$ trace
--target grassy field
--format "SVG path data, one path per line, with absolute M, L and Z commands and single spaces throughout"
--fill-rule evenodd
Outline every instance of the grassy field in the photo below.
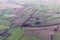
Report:
M 49 15 L 49 16 L 47 15 L 47 13 L 44 12 L 48 12 L 49 9 L 51 9 L 43 5 L 42 6 L 36 5 L 32 9 L 40 10 L 40 11 L 43 11 L 43 12 L 40 12 L 38 11 L 38 13 L 36 13 L 36 15 L 34 14 L 35 16 L 34 17 L 39 17 L 40 19 L 42 19 L 42 20 L 53 20 L 53 19 L 60 19 L 60 14 Z M 8 18 L 14 17 L 17 16 L 17 17 L 21 17 L 16 15 L 16 14 L 10 14 L 10 11 L 12 11 L 12 9 L 5 9 L 4 11 L 3 10 L 0 10 L 0 13 L 1 15 L 0 15 L 0 29 L 5 29 L 5 28 L 9 28 L 9 26 L 11 24 L 11 21 L 8 21 L 8 20 L 3 20 L 3 19 L 7 19 Z M 20 38 L 23 34 L 24 33 L 24 30 L 21 30 L 20 28 L 11 28 L 8 32 L 8 33 L 12 34 L 8 38 L 6 38 L 6 40 L 19 40 Z M 42 40 L 41 38 L 40 39 L 33 36 L 25 36 L 22 38 L 22 40 Z M 54 34 L 54 40 L 60 40 L 60 32 L 55 32 L 55 34 Z M 53 6 L 53 5 L 47 5 L 47 6 Z M 2 40 L 2 38 L 0 38 L 0 40 Z M 32 22 L 35 22 L 35 21 L 32 21 Z M 53 9 L 54 7 L 52 7 Z M 23 10 L 24 12 L 26 12 Z M 20 13 L 18 15 L 19 15 Z M 43 8 L 43 9 L 42 8 Z M 26 10 L 26 9 L 25 9 Z M 55 10 L 56 11 L 56 10 Z M 60 10 L 59 10 L 60 11 Z M 53 14 L 53 13 L 52 13 Z M 45 15 L 46 14 L 46 15 Z M 47 17 L 48 16 L 48 17 Z M 19 20 L 20 21 L 20 20 Z M 23 21 L 23 20 L 22 20 Z
M 42 40 L 42 39 L 34 37 L 35 36 L 26 36 L 21 40 Z
M 19 40 L 22 35 L 23 35 L 24 31 L 25 30 L 21 30 L 20 28 L 12 28 L 7 32 L 11 34 L 10 36 L 5 39 L 8 40 Z M 25 36 L 21 39 L 24 40 L 41 40 L 43 39 L 32 36 Z M 55 32 L 54 35 L 54 40 L 60 40 L 60 32 Z M 1 25 L 0 24 L 0 29 L 2 29 L 7 28 L 5 26 Z M 2 40 L 2 38 L 0 38 L 0 40 Z
M 24 31 L 24 30 L 19 29 L 21 28 L 11 28 L 13 29 L 9 29 L 11 30 L 8 32 L 12 34 L 5 40 L 19 40 L 22 35 L 23 35 Z M 24 40 L 42 40 L 42 39 L 34 37 L 35 36 L 25 36 L 21 39 Z
M 19 28 L 14 28 L 10 29 L 9 33 L 11 33 L 11 35 L 5 40 L 17 40 L 23 35 L 24 31 Z
M 4 29 L 9 28 L 8 26 L 0 25 L 0 29 Z
M 11 25 L 10 21 L 6 20 L 4 20 L 0 19 L 0 29 L 10 28 L 9 27 L 10 23 Z
M 54 36 L 54 40 L 60 40 L 60 32 L 55 32 Z

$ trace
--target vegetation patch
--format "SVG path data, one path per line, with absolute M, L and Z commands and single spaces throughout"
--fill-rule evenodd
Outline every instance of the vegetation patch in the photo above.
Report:
M 54 40 L 60 40 L 60 32 L 55 32 L 54 35 Z

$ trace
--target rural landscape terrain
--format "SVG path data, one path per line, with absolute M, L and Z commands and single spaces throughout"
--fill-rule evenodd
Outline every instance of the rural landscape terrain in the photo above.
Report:
M 0 40 L 60 40 L 60 3 L 59 5 L 60 1 L 58 0 L 56 1 L 52 0 L 54 1 L 50 0 L 27 0 L 29 1 L 25 0 L 26 1 L 22 0 L 23 1 L 19 0 L 21 1 L 17 0 L 13 1 L 15 0 L 11 1 L 13 0 L 7 0 L 5 1 L 0 1 Z

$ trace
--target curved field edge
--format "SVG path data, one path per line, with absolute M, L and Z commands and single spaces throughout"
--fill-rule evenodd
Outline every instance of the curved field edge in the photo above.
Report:
M 5 39 L 8 40 L 19 40 L 19 38 L 23 35 L 24 31 L 19 28 L 11 28 L 9 32 L 8 33 L 12 34 L 7 38 Z

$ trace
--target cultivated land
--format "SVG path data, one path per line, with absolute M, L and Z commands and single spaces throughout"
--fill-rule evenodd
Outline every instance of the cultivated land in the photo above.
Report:
M 55 32 L 54 36 L 54 40 L 60 40 L 60 32 Z
M 53 39 L 53 40 L 60 40 L 60 25 L 57 25 L 60 24 L 60 8 L 59 7 L 54 7 L 54 6 L 50 5 L 51 6 L 51 8 L 53 8 L 53 9 L 51 9 L 49 8 L 49 5 L 46 6 L 46 5 L 40 5 L 40 6 L 39 5 L 36 5 L 34 6 L 34 4 L 33 5 L 27 5 L 27 4 L 22 5 L 21 7 L 20 6 L 18 8 L 8 8 L 6 9 L 4 8 L 4 9 L 0 9 L 0 40 L 52 40 Z M 56 27 L 57 28 L 57 31 L 54 31 Z M 14 5 L 13 7 L 15 7 Z M 41 9 L 41 7 L 43 8 Z M 52 37 L 51 35 L 53 35 Z M 7 5 L 10 6 L 10 5 Z M 6 5 L 6 4 L 5 4 Z M 34 6 L 34 7 L 33 7 Z M 38 6 L 38 7 L 37 6 Z M 41 7 L 40 6 L 41 6 Z M 57 8 L 58 8 L 58 9 Z

